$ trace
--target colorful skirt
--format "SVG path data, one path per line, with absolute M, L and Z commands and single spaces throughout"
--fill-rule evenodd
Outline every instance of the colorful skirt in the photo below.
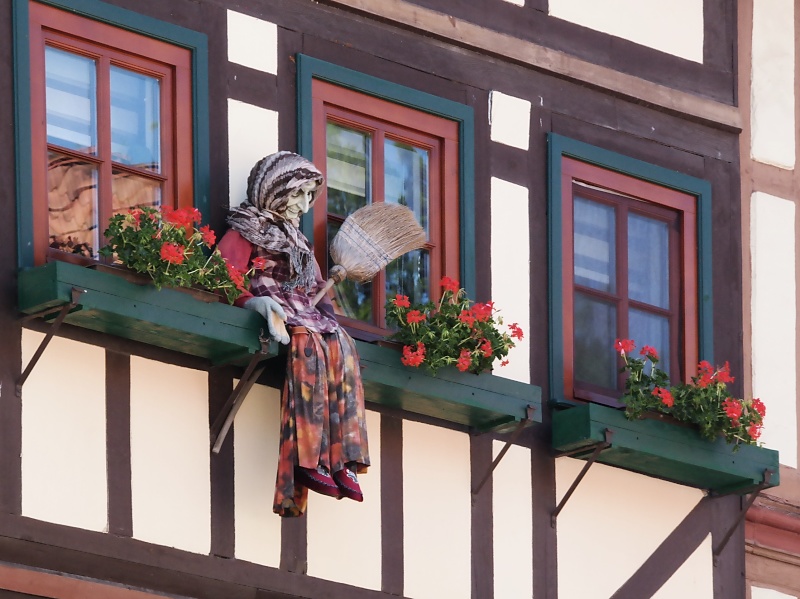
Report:
M 364 395 L 360 372 L 359 358 L 354 342 L 348 333 L 341 328 L 332 333 L 315 333 L 299 326 L 291 330 L 291 343 L 281 404 L 281 434 L 279 458 L 273 512 L 285 517 L 302 516 L 307 506 L 308 489 L 295 482 L 294 466 L 313 469 L 322 464 L 332 474 L 348 466 L 360 473 L 366 472 L 369 462 Z

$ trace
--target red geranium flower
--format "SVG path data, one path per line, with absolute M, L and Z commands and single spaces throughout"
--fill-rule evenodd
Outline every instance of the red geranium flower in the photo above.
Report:
M 524 334 L 522 330 L 517 323 L 513 323 L 508 326 L 511 331 L 510 337 L 522 340 L 524 336 Z
M 753 407 L 758 414 L 764 419 L 766 412 L 766 408 L 764 403 L 758 398 L 754 398 L 752 401 L 753 403 Z
M 635 348 L 635 344 L 633 340 L 627 339 L 616 339 L 614 345 L 615 350 L 620 354 L 631 353 Z
M 478 322 L 486 322 L 491 318 L 493 309 L 493 302 L 488 303 L 477 303 L 472 306 L 472 311 L 475 317 Z
M 659 387 L 655 387 L 652 391 L 652 395 L 660 399 L 665 406 L 671 408 L 674 404 L 674 398 L 669 390 L 664 388 Z
M 244 275 L 234 266 L 226 262 L 226 266 L 229 276 L 237 288 L 238 289 L 243 292 L 246 291 L 244 284 Z
M 258 256 L 252 260 L 252 268 L 255 270 L 263 270 L 266 266 L 267 261 L 265 257 Z
M 422 342 L 418 342 L 415 350 L 410 346 L 403 346 L 403 355 L 401 358 L 401 363 L 407 366 L 416 367 L 420 366 L 424 360 L 425 354 L 425 347 Z
M 717 382 L 722 383 L 734 383 L 734 377 L 730 376 L 730 366 L 728 361 L 726 361 L 723 367 L 716 372 L 714 377 Z
M 161 259 L 172 264 L 179 264 L 183 263 L 185 257 L 184 254 L 185 247 L 183 246 L 172 243 L 164 243 L 160 250 Z
M 743 411 L 743 406 L 741 402 L 733 398 L 728 398 L 721 404 L 726 415 L 732 422 L 734 426 L 738 426 L 738 422 L 742 415 Z
M 480 348 L 485 358 L 490 358 L 493 354 L 493 348 L 491 342 L 487 339 L 483 339 Z
M 445 291 L 449 291 L 454 294 L 455 294 L 460 290 L 460 286 L 459 282 L 449 277 L 446 276 L 441 279 L 441 285 Z
M 457 361 L 456 366 L 460 371 L 464 372 L 470 369 L 471 363 L 471 356 L 469 350 L 465 349 L 461 351 L 461 352 Z
M 753 440 L 757 440 L 761 434 L 761 426 L 756 423 L 752 423 L 748 428 L 747 431 L 750 436 Z
M 425 320 L 426 316 L 418 310 L 412 310 L 407 313 L 407 321 L 409 324 L 413 324 L 421 322 Z
M 472 312 L 468 310 L 462 310 L 458 318 L 462 322 L 463 322 L 469 326 L 472 327 L 476 319 Z
M 210 247 L 214 245 L 216 241 L 216 237 L 214 231 L 210 229 L 210 225 L 205 225 L 199 229 L 202 237 L 203 242 L 207 244 Z
M 410 302 L 408 296 L 397 294 L 393 301 L 396 306 L 403 308 L 410 308 Z
M 658 354 L 655 348 L 651 347 L 652 346 L 644 345 L 640 351 L 640 355 L 645 356 L 653 360 L 658 360 L 659 358 Z

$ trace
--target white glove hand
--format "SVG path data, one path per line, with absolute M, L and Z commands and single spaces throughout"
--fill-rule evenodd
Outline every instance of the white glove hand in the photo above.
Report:
M 265 296 L 259 296 L 249 299 L 244 305 L 245 308 L 255 311 L 262 315 L 267 322 L 270 335 L 276 340 L 283 344 L 288 344 L 290 340 L 288 332 L 285 325 L 286 317 L 285 311 L 279 303 L 271 297 Z

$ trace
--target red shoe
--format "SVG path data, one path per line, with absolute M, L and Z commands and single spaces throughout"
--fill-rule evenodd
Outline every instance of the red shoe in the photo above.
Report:
M 355 473 L 346 467 L 345 468 L 334 473 L 333 478 L 342 496 L 358 502 L 363 502 L 363 495 Z
M 336 483 L 324 467 L 320 466 L 316 469 L 303 468 L 296 465 L 295 470 L 295 481 L 311 490 L 321 494 L 339 499 L 342 497 L 340 490 Z

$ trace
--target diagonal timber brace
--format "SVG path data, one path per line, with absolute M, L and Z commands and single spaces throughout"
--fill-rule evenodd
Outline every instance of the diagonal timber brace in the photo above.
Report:
M 717 565 L 719 557 L 734 533 L 745 517 L 747 512 L 761 492 L 769 486 L 770 481 L 772 474 L 772 470 L 765 469 L 763 475 L 763 480 L 749 496 L 735 521 L 732 525 L 719 544 L 713 551 L 713 557 L 714 565 Z
M 44 316 L 58 310 L 58 314 L 49 329 L 45 337 L 28 363 L 25 369 L 22 373 L 16 384 L 16 396 L 21 398 L 23 385 L 40 359 L 49 343 L 58 331 L 66 316 L 69 312 L 79 305 L 79 301 L 81 294 L 86 293 L 86 290 L 76 288 L 72 288 L 71 293 L 71 301 L 65 304 L 60 308 L 50 309 L 24 317 L 23 321 L 38 317 Z
M 523 429 L 533 422 L 534 406 L 528 405 L 526 409 L 526 417 L 520 421 L 514 430 L 501 451 L 499 453 L 482 479 L 472 492 L 474 498 L 480 491 L 488 480 L 491 475 L 512 445 L 517 440 Z
M 600 441 L 595 445 L 594 450 L 582 469 L 551 515 L 551 526 L 555 528 L 558 515 L 566 504 L 602 451 L 612 446 L 612 441 L 613 431 L 607 428 L 604 430 L 604 441 Z M 560 455 L 570 455 L 568 452 Z
M 236 415 L 250 389 L 264 370 L 266 365 L 265 361 L 268 356 L 268 341 L 262 337 L 260 341 L 261 349 L 253 355 L 237 385 L 229 397 L 210 429 L 210 441 L 213 453 L 219 453 Z

